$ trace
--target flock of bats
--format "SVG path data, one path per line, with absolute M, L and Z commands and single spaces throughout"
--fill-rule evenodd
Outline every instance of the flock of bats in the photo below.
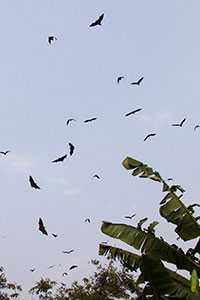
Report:
M 43 222 L 42 218 L 39 218 L 39 223 L 38 221 L 39 228 L 38 228 L 41 233 L 45 235 L 48 235 L 48 233 Z M 90 24 L 89 27 L 93 27 L 102 25 L 102 22 L 104 17 L 104 13 L 99 16 L 99 18 Z M 29 182 L 31 187 L 35 189 L 40 189 L 40 187 L 35 181 L 31 175 L 29 177 Z M 52 159 L 52 163 L 57 163 L 62 162 L 66 159 L 68 154 L 64 154 L 64 155 L 53 160 Z M 125 118 L 133 115 L 141 111 L 142 109 L 143 108 L 139 108 L 125 114 Z M 140 86 L 145 77 L 141 77 L 136 81 L 130 83 L 131 85 Z M 72 143 L 68 143 L 69 147 L 69 153 L 71 157 L 74 153 L 75 147 Z M 52 35 L 53 36 L 48 36 L 48 42 L 50 46 L 53 42 L 57 40 L 57 37 Z M 180 123 L 176 123 L 172 124 L 172 126 L 177 127 L 182 127 L 186 120 L 186 118 L 184 118 Z M 93 117 L 85 120 L 82 122 L 87 123 L 92 122 L 97 120 L 97 117 Z M 68 127 L 71 123 L 76 121 L 77 120 L 73 118 L 69 118 L 66 122 L 66 124 Z M 144 139 L 144 141 L 156 135 L 156 133 L 149 133 Z M 118 84 L 126 77 L 124 76 L 118 76 L 116 80 Z M 69 254 L 71 253 L 75 250 L 73 249 L 69 250 L 61 251 L 65 254 Z M 0 155 L 1 154 L 6 156 L 10 151 L 11 150 L 6 150 L 8 151 L 0 151 Z M 69 269 L 69 271 L 78 267 L 77 265 L 72 265 Z M 136 215 L 134 214 L 129 216 L 125 216 L 125 218 L 130 219 L 131 219 Z M 92 176 L 95 178 L 100 179 L 100 175 L 96 174 Z M 200 125 L 195 125 L 194 127 L 194 131 L 200 127 Z M 52 233 L 53 237 L 57 239 L 58 235 L 54 233 Z M 84 221 L 89 223 L 91 222 L 89 218 L 88 218 Z M 65 271 L 62 275 L 64 276 L 69 274 Z M 29 271 L 33 272 L 37 269 L 33 268 Z M 48 267 L 49 269 L 54 267 L 54 265 L 52 265 Z M 172 178 L 168 178 L 168 180 L 172 180 Z M 107 242 L 103 242 L 101 243 L 105 243 Z

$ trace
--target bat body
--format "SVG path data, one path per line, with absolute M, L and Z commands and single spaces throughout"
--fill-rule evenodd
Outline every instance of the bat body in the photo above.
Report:
M 136 113 L 142 110 L 142 108 L 138 108 L 140 109 L 137 109 L 125 114 L 125 117 L 127 117 Z
M 132 84 L 130 85 L 140 85 L 144 78 L 145 77 L 141 77 L 138 81 L 130 83 Z
M 69 254 L 73 252 L 75 250 L 73 249 L 72 249 L 68 251 L 62 251 L 62 253 L 67 254 Z
M 6 151 L 0 151 L 0 154 L 6 155 L 11 151 L 8 150 Z
M 29 180 L 31 187 L 36 189 L 40 189 L 41 188 L 37 185 L 32 176 L 29 176 Z
M 199 128 L 200 128 L 200 125 L 196 125 L 194 128 L 194 132 L 195 131 Z M 1 153 L 1 152 L 0 151 L 0 153 Z
M 47 231 L 46 231 L 45 227 L 41 218 L 39 218 L 39 223 L 38 221 L 39 227 L 39 231 L 41 231 L 44 235 L 48 235 Z
M 89 25 L 89 27 L 94 27 L 98 25 L 103 25 L 101 24 L 104 17 L 104 13 L 101 15 L 100 15 L 98 19 Z
M 119 85 L 119 83 L 123 78 L 124 80 L 124 76 L 120 76 L 117 78 L 117 82 Z
M 70 153 L 70 155 L 71 157 L 74 151 L 75 147 L 72 143 L 68 143 L 69 145 Z
M 182 127 L 184 123 L 186 120 L 186 118 L 185 118 L 178 124 L 179 123 L 172 124 L 172 126 L 177 127 Z
M 52 163 L 62 162 L 66 159 L 67 155 L 67 154 L 63 156 L 58 158 L 58 159 L 53 160 Z
M 32 272 L 33 272 L 37 269 L 34 268 L 29 270 L 31 271 Z
M 54 36 L 48 36 L 48 43 L 50 44 L 55 40 L 56 40 L 58 39 Z
M 68 127 L 68 125 L 73 121 L 77 121 L 75 119 L 71 118 L 69 119 L 68 119 L 66 123 Z
M 97 120 L 96 116 L 95 118 L 87 119 L 83 122 L 85 123 L 91 122 Z
M 151 137 L 152 137 L 156 135 L 155 133 L 150 133 L 152 134 L 148 134 L 144 139 L 144 141 L 145 141 Z
M 73 265 L 68 269 L 70 270 L 74 269 L 78 267 L 77 265 Z

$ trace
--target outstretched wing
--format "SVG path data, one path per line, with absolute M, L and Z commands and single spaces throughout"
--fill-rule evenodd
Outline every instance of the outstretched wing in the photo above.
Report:
M 141 77 L 138 81 L 137 83 L 138 85 L 143 81 L 144 77 Z
M 181 121 L 180 126 L 181 128 L 182 126 L 186 120 L 186 118 L 185 118 Z
M 58 159 L 53 160 L 52 163 L 55 163 L 64 161 L 64 160 L 67 156 L 67 154 L 63 156 L 58 158 Z
M 104 13 L 98 18 L 97 22 L 98 20 L 98 23 L 101 23 L 104 17 Z
M 46 231 L 45 227 L 41 218 L 39 218 L 39 223 L 38 221 L 39 227 L 39 231 L 41 231 L 44 235 L 48 235 L 47 231 Z
M 134 110 L 126 114 L 125 113 L 125 117 L 129 116 L 138 112 L 142 110 L 142 108 L 140 108 L 135 110 Z
M 36 188 L 34 189 L 39 189 L 41 188 L 37 185 L 32 176 L 29 176 L 29 180 L 31 187 Z
M 70 152 L 70 156 L 73 154 L 75 147 L 72 143 L 67 143 L 69 144 Z
M 91 122 L 97 119 L 96 116 L 95 118 L 87 119 L 83 122 L 85 123 Z
M 153 134 L 148 134 L 144 139 L 145 142 L 147 139 L 156 135 L 155 133 L 151 133 Z

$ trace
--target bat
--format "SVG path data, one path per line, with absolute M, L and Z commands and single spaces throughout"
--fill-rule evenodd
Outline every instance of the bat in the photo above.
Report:
M 63 276 L 67 276 L 68 274 L 69 273 L 65 272 L 61 275 Z
M 86 222 L 90 223 L 91 222 L 89 218 L 86 218 L 85 221 Z
M 33 272 L 37 269 L 34 268 L 29 270 L 31 271 L 32 272 Z
M 29 176 L 29 180 L 31 187 L 36 189 L 40 189 L 41 188 L 37 185 L 32 176 Z
M 117 78 L 117 82 L 119 85 L 119 83 L 123 78 L 124 80 L 124 76 L 120 76 Z
M 73 265 L 68 269 L 70 270 L 74 269 L 78 267 L 77 265 Z
M 41 231 L 44 235 L 48 235 L 47 231 L 46 231 L 45 227 L 41 218 L 39 218 L 39 223 L 38 221 L 39 227 L 39 231 Z
M 48 43 L 50 44 L 55 40 L 56 40 L 58 39 L 54 36 L 48 36 Z
M 52 236 L 56 238 L 57 236 L 58 238 L 58 235 L 53 233 L 52 232 Z
M 11 151 L 8 150 L 6 151 L 0 151 L 0 154 L 6 155 Z
M 94 178 L 100 179 L 100 176 L 98 174 L 94 174 L 96 175 L 93 175 L 93 179 Z
M 130 219 L 131 219 L 137 214 L 134 214 L 130 216 L 125 216 L 125 218 Z
M 101 24 L 104 17 L 104 13 L 101 15 L 100 15 L 98 19 L 89 25 L 89 27 L 93 27 L 99 25 L 103 25 Z
M 66 123 L 68 127 L 68 125 L 73 121 L 77 121 L 75 119 L 71 118 L 69 119 L 68 119 Z
M 150 133 L 152 134 L 148 134 L 144 139 L 145 142 L 147 139 L 156 135 L 155 133 Z
M 177 127 L 182 127 L 184 123 L 186 120 L 186 118 L 184 118 L 179 124 L 177 123 L 171 125 Z
M 55 265 L 51 265 L 47 268 L 49 269 L 53 269 L 51 268 L 55 267 Z
M 85 123 L 91 122 L 97 119 L 96 116 L 95 118 L 87 119 L 83 122 Z
M 125 117 L 127 117 L 138 112 L 142 110 L 142 108 L 138 108 L 140 109 L 137 109 L 125 114 Z
M 130 85 L 138 85 L 139 86 L 142 81 L 143 81 L 144 77 L 141 77 L 138 81 L 130 83 L 132 84 Z
M 196 125 L 194 128 L 194 131 L 196 131 L 196 129 L 200 128 L 200 125 Z M 0 153 L 1 153 L 1 152 L 0 151 Z
M 75 147 L 72 143 L 68 143 L 69 145 L 70 153 L 70 155 L 71 157 L 74 151 Z
M 63 156 L 58 158 L 58 159 L 53 160 L 52 163 L 55 163 L 64 161 L 65 158 L 66 160 L 67 155 L 67 154 Z
M 173 181 L 173 178 L 167 178 L 168 181 Z
M 75 250 L 73 249 L 72 249 L 68 251 L 64 250 L 66 251 L 62 251 L 62 253 L 67 254 L 69 254 L 73 252 Z

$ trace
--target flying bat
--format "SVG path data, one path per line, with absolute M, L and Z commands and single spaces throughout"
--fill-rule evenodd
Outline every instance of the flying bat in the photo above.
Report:
M 37 269 L 34 268 L 29 270 L 31 271 L 32 272 L 33 272 Z
M 72 249 L 68 251 L 66 250 L 61 252 L 63 253 L 66 254 L 69 254 L 73 252 L 74 250 L 75 249 Z
M 75 147 L 72 143 L 68 143 L 70 151 L 70 155 L 71 157 L 74 151 Z
M 86 222 L 90 223 L 91 222 L 89 218 L 86 218 L 85 221 Z
M 104 17 L 104 13 L 101 15 L 100 15 L 98 19 L 89 25 L 89 27 L 93 27 L 99 25 L 103 25 L 101 24 Z
M 55 40 L 56 40 L 58 39 L 54 36 L 48 36 L 48 43 L 50 44 Z
M 0 154 L 6 155 L 11 151 L 8 150 L 6 151 L 0 151 Z
M 173 181 L 173 178 L 169 177 L 171 178 L 167 178 L 168 181 Z
M 67 154 L 63 156 L 58 158 L 58 159 L 53 160 L 52 163 L 55 163 L 64 161 L 65 158 L 66 160 L 67 155 Z
M 45 227 L 41 218 L 39 218 L 39 223 L 38 221 L 39 227 L 39 231 L 41 231 L 44 235 L 48 235 L 47 231 L 46 231 Z
M 194 128 L 194 131 L 196 131 L 196 129 L 200 128 L 200 125 L 196 125 Z M 1 153 L 1 152 L 0 151 L 0 153 Z
M 96 117 L 94 118 L 84 120 L 84 124 L 85 123 L 91 122 L 97 119 Z
M 55 267 L 55 265 L 51 265 L 47 268 L 49 269 L 53 269 L 51 268 Z
M 144 77 L 141 77 L 138 81 L 130 83 L 132 84 L 130 85 L 141 85 L 139 84 L 143 81 Z
M 94 174 L 96 175 L 93 175 L 93 179 L 94 178 L 100 179 L 100 176 L 98 174 Z
M 125 114 L 125 117 L 127 117 L 138 112 L 142 110 L 142 108 L 138 108 L 140 109 L 137 109 Z
M 144 139 L 145 142 L 147 139 L 156 135 L 155 133 L 150 133 L 152 134 L 148 134 Z
M 123 78 L 124 80 L 124 76 L 120 76 L 117 78 L 117 82 L 119 85 L 119 83 Z
M 39 189 L 41 188 L 37 185 L 32 176 L 29 176 L 29 180 L 31 187 L 36 188 L 34 189 Z
M 68 269 L 70 270 L 74 269 L 78 267 L 77 265 L 73 265 Z
M 61 275 L 63 276 L 67 276 L 68 274 L 69 273 L 65 272 Z
M 186 118 L 184 118 L 179 124 L 177 123 L 171 125 L 177 127 L 182 127 L 184 123 L 186 120 Z
M 137 214 L 134 214 L 130 216 L 125 216 L 125 218 L 130 219 L 131 219 Z
M 56 238 L 57 236 L 58 238 L 58 235 L 53 233 L 52 232 L 52 236 Z
M 68 125 L 73 121 L 77 121 L 75 119 L 71 118 L 69 119 L 68 119 L 66 123 L 68 127 Z

